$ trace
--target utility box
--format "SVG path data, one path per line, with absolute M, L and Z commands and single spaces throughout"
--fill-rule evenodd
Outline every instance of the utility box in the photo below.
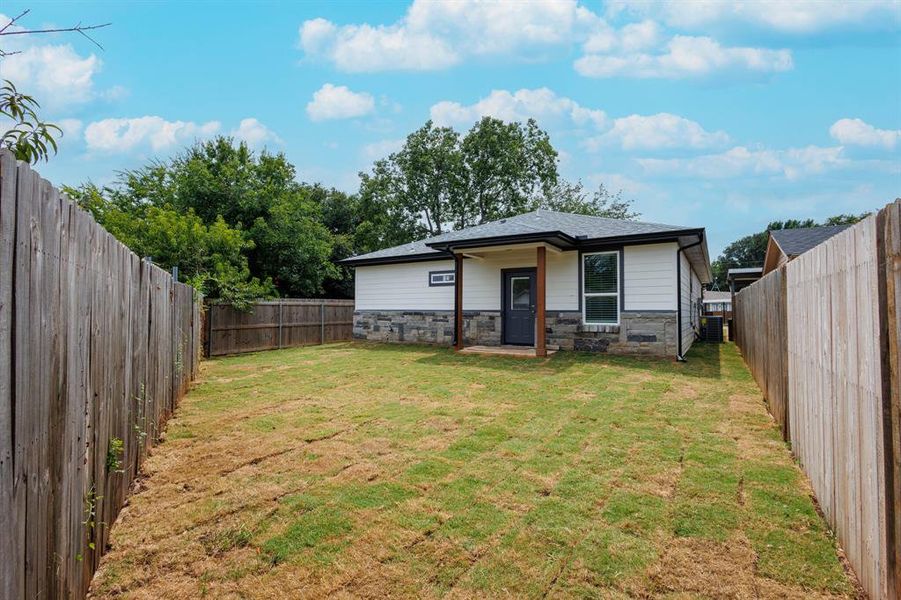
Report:
M 701 317 L 701 337 L 702 341 L 716 343 L 721 343 L 724 341 L 723 336 L 723 316 L 714 316 L 706 315 Z

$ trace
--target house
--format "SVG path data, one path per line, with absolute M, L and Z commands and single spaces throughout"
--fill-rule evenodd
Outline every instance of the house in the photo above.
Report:
M 851 225 L 836 225 L 805 228 L 773 230 L 769 231 L 768 241 L 763 268 L 764 275 L 772 271 L 844 230 Z
M 496 346 L 517 345 L 534 349 L 534 355 L 545 356 L 548 349 L 579 350 L 628 354 L 650 354 L 682 358 L 694 340 L 698 325 L 702 284 L 712 280 L 704 228 L 689 228 L 539 210 L 343 260 L 355 268 L 354 337 L 391 342 L 420 342 L 453 345 L 460 351 L 466 346 Z
M 722 315 L 726 318 L 731 317 L 732 309 L 732 294 L 728 291 L 713 291 L 705 290 L 702 295 L 703 314 L 708 315 Z
M 727 272 L 727 280 L 730 292 L 734 298 L 734 294 L 755 282 L 762 277 L 763 267 L 742 267 L 740 268 L 730 268 Z

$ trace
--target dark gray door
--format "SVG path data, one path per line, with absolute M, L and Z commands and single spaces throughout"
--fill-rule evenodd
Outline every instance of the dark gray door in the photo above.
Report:
M 534 345 L 535 335 L 535 312 L 536 274 L 534 269 L 524 269 L 522 270 L 505 270 L 503 277 L 503 340 L 505 344 Z

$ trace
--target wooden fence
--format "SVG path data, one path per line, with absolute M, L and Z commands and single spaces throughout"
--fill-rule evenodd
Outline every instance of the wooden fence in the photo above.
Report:
M 83 598 L 108 541 L 108 533 L 150 447 L 198 370 L 200 344 L 200 304 L 190 287 L 174 282 L 168 273 L 136 256 L 26 164 L 17 164 L 11 153 L 0 150 L 0 558 L 0 598 Z
M 206 352 L 208 356 L 232 354 L 289 347 L 352 340 L 354 301 L 335 299 L 281 299 L 276 301 L 256 302 L 250 312 L 242 312 L 223 304 L 210 304 L 206 313 Z
M 771 411 L 811 483 L 825 517 L 833 528 L 865 590 L 874 598 L 896 598 L 901 588 L 901 511 L 898 507 L 901 442 L 899 327 L 901 311 L 896 293 L 901 286 L 901 201 L 896 201 L 878 213 L 833 237 L 738 293 L 735 299 L 737 341 L 753 375 L 764 392 Z

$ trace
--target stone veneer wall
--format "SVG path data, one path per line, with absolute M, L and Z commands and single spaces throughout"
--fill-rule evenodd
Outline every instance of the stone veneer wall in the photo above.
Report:
M 675 357 L 677 350 L 677 327 L 676 312 L 621 312 L 619 326 L 589 325 L 582 324 L 580 312 L 546 311 L 546 341 L 550 348 L 623 354 L 643 354 Z M 454 311 L 355 311 L 353 333 L 356 339 L 390 342 L 423 343 L 449 345 L 453 343 Z M 501 316 L 499 311 L 464 311 L 464 343 L 468 345 L 483 345 L 496 346 L 501 344 Z

